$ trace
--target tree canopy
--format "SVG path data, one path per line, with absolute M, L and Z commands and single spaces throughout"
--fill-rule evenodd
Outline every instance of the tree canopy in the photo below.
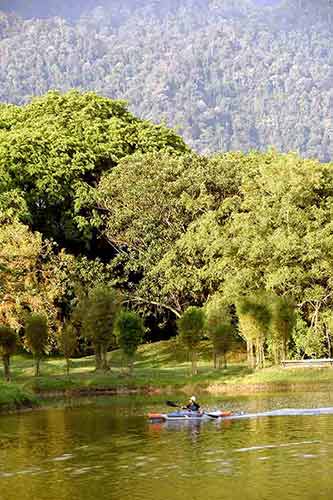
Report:
M 156 126 L 149 122 L 137 119 L 128 111 L 124 102 L 104 98 L 92 93 L 83 93 L 72 91 L 64 95 L 53 91 L 25 106 L 0 106 L 0 211 L 4 219 L 11 219 L 15 216 L 43 233 L 45 237 L 52 238 L 63 244 L 76 250 L 90 244 L 93 231 L 88 217 L 93 209 L 90 191 L 98 182 L 103 172 L 110 171 L 122 158 L 135 152 L 171 150 L 176 153 L 185 152 L 187 148 L 182 140 L 171 130 L 162 125 Z
M 65 95 L 50 93 L 26 106 L 10 106 L 3 109 L 0 136 L 0 220 L 0 321 L 21 333 L 26 313 L 45 314 L 50 330 L 50 348 L 57 348 L 56 335 L 69 318 L 83 326 L 78 313 L 81 299 L 88 296 L 97 309 L 91 311 L 88 337 L 94 333 L 99 298 L 91 295 L 93 290 L 118 290 L 128 309 L 138 310 L 153 333 L 162 328 L 167 336 L 176 331 L 176 320 L 190 307 L 202 307 L 215 296 L 232 307 L 245 298 L 255 304 L 258 294 L 275 297 L 275 332 L 270 331 L 277 359 L 285 356 L 288 338 L 293 343 L 295 352 L 331 352 L 330 328 L 333 306 L 332 264 L 333 260 L 333 164 L 300 158 L 296 153 L 282 154 L 272 149 L 265 152 L 233 152 L 204 157 L 191 151 L 172 130 L 137 119 L 129 113 L 123 103 L 88 93 L 71 92 Z M 263 344 L 269 337 L 256 320 L 257 347 L 263 361 Z M 252 321 L 255 316 L 243 313 L 242 323 Z M 103 345 L 103 357 L 110 343 Z M 109 338 L 111 325 L 104 334 Z

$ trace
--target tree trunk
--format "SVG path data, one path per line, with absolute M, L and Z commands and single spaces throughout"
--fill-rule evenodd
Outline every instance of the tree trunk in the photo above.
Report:
M 215 350 L 214 349 L 213 355 L 214 369 L 217 369 L 217 354 Z
M 68 358 L 66 358 L 66 372 L 67 376 L 69 376 L 70 368 L 70 359 Z
M 253 350 L 253 345 L 252 340 L 248 340 L 247 343 L 247 352 L 248 366 L 253 369 L 255 366 L 255 362 Z
M 246 343 L 247 345 L 247 361 L 248 367 L 251 367 L 251 363 L 250 350 L 250 343 L 247 339 Z
M 329 330 L 326 325 L 325 332 L 326 330 L 326 335 L 328 347 L 328 355 L 330 359 L 332 354 L 331 338 L 330 340 Z
M 109 371 L 110 369 L 107 357 L 107 346 L 102 346 L 101 355 L 102 353 L 102 369 L 105 371 Z
M 259 357 L 260 359 L 260 354 L 258 346 L 258 341 L 256 341 L 255 344 L 255 355 L 256 353 L 255 368 L 258 369 L 259 367 L 260 361 Z
M 287 357 L 287 339 L 285 338 L 283 338 L 282 345 L 281 353 L 281 357 L 280 362 L 283 361 L 285 361 Z
M 134 361 L 134 357 L 132 356 L 131 355 L 128 359 L 128 363 L 129 375 L 131 376 L 133 375 Z
M 38 357 L 36 357 L 35 372 L 35 376 L 38 377 L 40 376 L 40 358 Z
M 102 367 L 102 362 L 101 347 L 100 345 L 96 345 L 95 348 L 95 363 L 96 371 L 100 370 Z
M 192 354 L 191 358 L 192 364 L 192 376 L 197 374 L 198 373 L 197 366 L 197 355 L 196 351 L 193 351 Z
M 280 349 L 279 345 L 278 345 L 276 340 L 274 340 L 273 343 L 273 348 L 274 360 L 274 364 L 277 366 L 279 364 L 280 360 L 279 361 L 280 355 Z
M 8 355 L 3 355 L 3 361 L 4 373 L 4 377 L 6 381 L 10 381 L 10 356 Z
M 265 362 L 264 343 L 264 339 L 259 338 L 256 342 L 256 368 L 262 369 L 264 366 Z

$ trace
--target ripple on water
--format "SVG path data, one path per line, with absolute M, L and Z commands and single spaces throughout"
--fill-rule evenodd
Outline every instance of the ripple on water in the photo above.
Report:
M 50 459 L 50 461 L 55 462 L 59 462 L 69 460 L 73 458 L 74 456 L 73 454 L 67 453 L 69 454 L 64 454 L 60 456 Z
M 263 445 L 248 447 L 240 448 L 233 451 L 238 452 L 247 452 L 264 450 L 268 449 L 272 449 L 290 447 L 305 445 L 312 444 L 319 444 L 322 442 L 318 440 L 313 440 L 311 441 L 294 442 L 288 443 L 281 443 L 275 444 Z
M 100 500 L 112 498 L 127 500 L 189 500 L 193 486 L 195 491 L 205 492 L 204 496 L 210 500 L 245 498 L 249 500 L 265 500 L 269 498 L 312 500 L 316 498 L 329 498 L 333 487 L 333 417 L 316 418 L 295 416 L 234 422 L 222 426 L 204 425 L 194 431 L 192 427 L 157 429 L 153 432 L 138 419 L 136 434 L 133 430 L 133 422 L 124 418 L 114 418 L 111 426 L 109 418 L 91 410 L 83 410 L 77 413 L 56 414 L 53 419 L 45 419 L 45 437 L 49 446 L 44 446 L 36 433 L 36 444 L 29 438 L 31 430 L 39 425 L 46 415 L 28 415 L 21 419 L 13 429 L 13 446 L 0 450 L 0 499 L 13 500 L 20 499 L 58 500 L 60 492 L 66 498 L 90 500 L 96 496 Z M 270 405 L 269 401 L 263 404 L 265 409 Z

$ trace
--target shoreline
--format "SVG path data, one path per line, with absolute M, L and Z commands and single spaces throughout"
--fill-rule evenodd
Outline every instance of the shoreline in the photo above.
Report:
M 134 371 L 130 376 L 124 368 L 120 351 L 109 352 L 110 371 L 96 371 L 94 356 L 71 359 L 71 370 L 69 375 L 66 374 L 66 363 L 62 357 L 50 357 L 43 360 L 41 377 L 34 377 L 34 364 L 31 356 L 18 355 L 13 358 L 12 367 L 12 381 L 8 383 L 0 380 L 0 414 L 33 407 L 39 407 L 43 399 L 52 403 L 52 399 L 104 396 L 127 396 L 160 397 L 178 394 L 183 395 L 200 394 L 207 397 L 249 395 L 257 393 L 316 392 L 333 392 L 333 371 L 331 367 L 317 368 L 285 368 L 278 366 L 272 366 L 259 370 L 249 369 L 244 361 L 234 356 L 226 368 L 214 370 L 210 356 L 205 356 L 204 342 L 201 346 L 201 359 L 198 365 L 198 375 L 190 376 L 190 364 L 186 361 L 177 359 L 174 344 L 170 341 L 162 341 L 152 344 L 145 344 L 140 347 L 136 357 Z M 0 378 L 3 373 L 0 366 Z
M 162 387 L 147 386 L 129 387 L 96 387 L 92 388 L 86 387 L 66 388 L 54 390 L 42 390 L 31 393 L 26 391 L 23 399 L 19 401 L 9 401 L 0 405 L 0 415 L 25 412 L 42 409 L 43 405 L 42 401 L 54 402 L 62 398 L 77 398 L 105 396 L 130 396 L 141 395 L 146 396 L 171 395 L 177 393 L 182 393 L 185 395 L 195 392 L 200 395 L 219 396 L 223 395 L 234 396 L 243 396 L 260 393 L 264 394 L 275 393 L 298 392 L 329 392 L 333 391 L 333 383 L 313 382 L 309 383 L 271 383 L 241 384 L 213 384 L 205 388 L 192 384 L 181 387 L 174 386 Z
M 201 395 L 217 396 L 222 395 L 235 396 L 240 395 L 244 396 L 259 393 L 313 392 L 329 392 L 333 391 L 333 383 L 325 383 L 320 382 L 303 383 L 258 383 L 250 384 L 246 383 L 242 384 L 212 384 L 204 388 L 199 384 L 188 384 L 181 387 L 177 386 L 157 387 L 159 386 L 115 387 L 79 387 L 34 391 L 33 393 L 27 392 L 23 401 L 8 401 L 8 403 L 0 405 L 0 414 L 4 414 L 18 411 L 22 411 L 41 407 L 40 400 L 46 400 L 50 401 L 68 397 L 77 398 L 105 396 L 131 396 L 139 395 L 146 396 L 171 395 L 177 393 L 181 393 L 185 395 L 195 392 Z

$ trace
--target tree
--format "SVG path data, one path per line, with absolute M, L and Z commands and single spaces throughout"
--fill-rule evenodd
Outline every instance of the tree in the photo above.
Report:
M 60 316 L 68 316 L 71 303 L 75 297 L 75 287 L 79 281 L 84 286 L 101 278 L 101 274 L 106 275 L 106 269 L 96 260 L 90 264 L 86 259 L 70 255 L 61 249 L 53 242 L 44 239 L 40 233 L 31 231 L 29 227 L 18 222 L 14 221 L 9 223 L 0 224 L 0 323 L 8 324 L 17 331 L 23 327 L 25 315 L 29 311 L 42 311 L 47 316 L 50 333 L 50 348 L 56 347 L 55 334 L 58 330 Z
M 197 348 L 204 332 L 205 320 L 204 311 L 200 308 L 195 306 L 191 306 L 186 309 L 182 315 L 177 321 L 177 326 L 181 342 L 185 346 L 189 353 L 191 359 L 192 375 L 197 374 Z
M 188 225 L 196 216 L 200 210 L 207 210 L 212 206 L 213 198 L 204 184 L 207 177 L 207 160 L 194 154 L 175 155 L 173 151 L 131 155 L 122 160 L 117 167 L 103 176 L 96 192 L 96 199 L 105 221 L 104 235 L 109 244 L 118 251 L 120 255 L 127 257 L 126 262 L 128 269 L 147 271 L 156 264 L 184 231 Z
M 61 352 L 64 356 L 66 360 L 66 372 L 69 376 L 70 363 L 70 359 L 74 354 L 78 346 L 78 342 L 77 333 L 75 328 L 72 323 L 66 322 L 61 331 L 58 338 L 59 347 Z
M 107 353 L 108 349 L 116 345 L 115 331 L 115 325 L 118 313 L 119 313 L 121 300 L 119 292 L 109 286 L 101 285 L 94 287 L 81 304 L 80 309 L 82 316 L 82 329 L 83 335 L 92 345 L 95 351 L 96 366 L 96 370 L 100 369 L 109 370 L 109 364 L 107 358 Z
M 248 361 L 249 367 L 254 368 L 255 365 L 258 368 L 263 368 L 265 359 L 264 352 L 265 343 L 269 330 L 271 319 L 271 314 L 266 302 L 266 297 L 260 294 L 240 298 L 237 303 L 237 312 L 239 320 L 239 327 L 241 336 L 246 340 L 247 346 Z
M 293 329 L 296 323 L 295 304 L 289 297 L 283 297 L 273 296 L 271 303 L 271 312 L 272 316 L 271 318 L 270 333 L 275 365 L 286 359 L 287 355 L 287 347 L 289 339 L 291 338 Z
M 35 360 L 35 376 L 39 377 L 40 373 L 40 362 L 42 358 L 46 351 L 48 344 L 48 326 L 47 317 L 43 314 L 32 313 L 28 315 L 25 324 L 25 343 L 28 349 L 33 353 Z
M 181 154 L 188 149 L 182 139 L 170 129 L 162 125 L 157 125 L 138 119 L 127 110 L 125 102 L 106 98 L 90 92 L 82 93 L 74 90 L 64 94 L 52 91 L 22 107 L 10 106 L 0 106 L 0 206 L 3 212 L 17 216 L 22 222 L 28 222 L 45 237 L 54 239 L 62 246 L 78 250 L 87 249 L 95 235 L 96 228 L 91 223 L 92 214 L 96 212 L 93 192 L 103 173 L 111 170 L 124 157 L 137 152 L 168 150 Z M 98 224 L 98 218 L 94 218 L 94 225 Z
M 6 381 L 10 381 L 11 376 L 10 371 L 10 357 L 15 353 L 17 346 L 17 337 L 15 331 L 11 328 L 4 325 L 0 325 L 0 354 L 2 358 L 3 362 L 4 372 L 4 377 Z
M 144 326 L 142 318 L 136 312 L 130 311 L 121 311 L 116 322 L 115 328 L 118 344 L 127 358 L 130 373 L 132 373 L 135 354 L 139 345 L 142 341 L 144 333 Z
M 212 342 L 213 348 L 214 364 L 214 368 L 221 368 L 221 358 L 223 358 L 225 369 L 227 365 L 226 355 L 231 349 L 234 338 L 234 327 L 232 323 L 232 317 L 230 311 L 230 307 L 221 297 L 215 296 L 207 303 L 205 308 L 206 316 L 206 331 Z
M 181 156 L 164 153 L 135 154 L 121 161 L 115 169 L 103 176 L 97 190 L 97 200 L 105 218 L 105 237 L 109 243 L 117 252 L 117 257 L 114 261 L 115 273 L 121 271 L 123 286 L 128 288 L 131 281 L 131 293 L 148 301 L 154 301 L 168 306 L 179 313 L 192 303 L 205 303 L 213 287 L 218 283 L 221 274 L 215 267 L 216 258 L 221 252 L 220 238 L 222 238 L 220 222 L 227 219 L 234 205 L 240 187 L 242 166 L 247 162 L 245 155 L 238 154 L 220 155 L 209 159 L 193 154 L 185 154 Z

